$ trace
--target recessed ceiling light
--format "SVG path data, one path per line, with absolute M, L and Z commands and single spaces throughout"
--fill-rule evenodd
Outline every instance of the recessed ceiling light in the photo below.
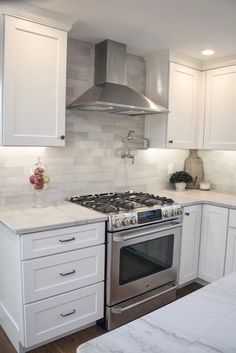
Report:
M 215 51 L 210 49 L 204 49 L 206 50 L 202 50 L 201 53 L 203 55 L 209 56 L 210 55 L 214 55 L 215 53 Z

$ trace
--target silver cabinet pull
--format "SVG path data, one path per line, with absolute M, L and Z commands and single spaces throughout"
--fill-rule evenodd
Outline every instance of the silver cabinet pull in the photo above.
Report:
M 72 311 L 66 314 L 60 314 L 61 317 L 66 317 L 72 315 L 76 313 L 76 311 L 74 308 Z
M 65 276 L 70 275 L 76 273 L 76 272 L 77 271 L 73 270 L 70 272 L 64 273 L 60 273 L 61 276 Z
M 64 243 L 73 241 L 77 238 L 73 237 L 68 239 L 63 240 L 59 240 L 60 243 Z

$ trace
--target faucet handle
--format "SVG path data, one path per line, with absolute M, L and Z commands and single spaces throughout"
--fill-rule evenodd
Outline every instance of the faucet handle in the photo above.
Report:
M 131 135 L 135 134 L 135 131 L 133 130 L 129 130 L 128 133 L 128 138 L 132 138 L 133 136 Z

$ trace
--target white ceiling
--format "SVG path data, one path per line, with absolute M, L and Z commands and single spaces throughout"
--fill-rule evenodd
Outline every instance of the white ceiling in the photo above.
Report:
M 74 23 L 69 36 L 73 38 L 95 43 L 108 38 L 128 44 L 128 51 L 140 55 L 145 55 L 159 50 L 172 49 L 187 55 L 200 59 L 206 59 L 199 53 L 203 49 L 210 48 L 216 51 L 215 57 L 225 56 L 236 54 L 236 0 L 27 0 L 16 2 L 33 6 L 39 9 L 45 9 L 59 13 Z

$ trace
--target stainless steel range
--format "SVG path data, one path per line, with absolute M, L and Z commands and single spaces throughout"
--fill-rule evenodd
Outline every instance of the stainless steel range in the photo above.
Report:
M 113 193 L 79 196 L 73 196 L 69 200 L 84 206 L 108 214 L 107 231 L 106 303 L 106 328 L 110 330 L 149 312 L 176 299 L 176 287 L 180 250 L 180 244 L 182 220 L 182 208 L 171 199 L 143 193 L 131 192 L 124 193 Z

